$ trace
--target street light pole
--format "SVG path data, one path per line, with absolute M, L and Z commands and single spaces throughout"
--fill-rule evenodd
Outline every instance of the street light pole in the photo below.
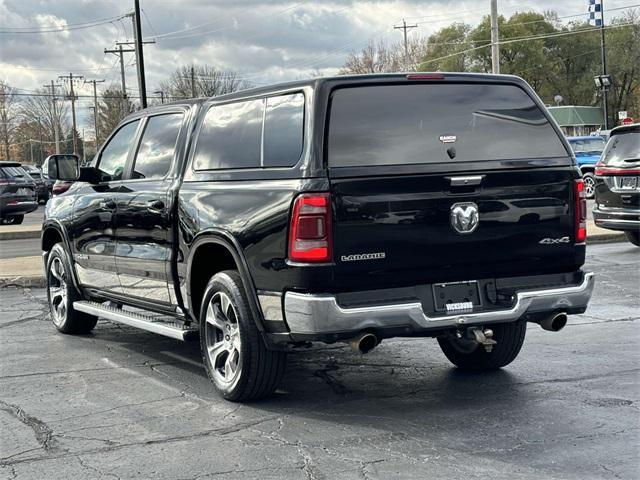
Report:
M 602 19 L 600 27 L 601 39 L 601 50 L 602 72 L 603 77 L 607 77 L 606 51 L 605 42 L 605 28 L 604 5 L 604 0 L 601 0 L 601 15 Z M 609 123 L 608 114 L 608 87 L 607 89 L 603 83 L 602 93 L 604 114 L 604 122 L 605 130 L 608 130 Z
M 500 72 L 499 43 L 498 15 L 497 4 L 497 0 L 491 0 L 491 49 L 492 71 L 493 74 L 499 74 Z

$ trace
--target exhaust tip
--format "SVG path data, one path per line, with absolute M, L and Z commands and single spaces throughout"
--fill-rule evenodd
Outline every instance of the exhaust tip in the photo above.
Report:
M 363 333 L 355 338 L 349 342 L 351 347 L 354 351 L 358 353 L 365 354 L 369 352 L 379 344 L 378 339 L 374 334 L 370 333 Z
M 561 312 L 553 315 L 543 320 L 540 324 L 543 329 L 550 331 L 557 332 L 561 330 L 566 326 L 568 318 L 566 312 Z

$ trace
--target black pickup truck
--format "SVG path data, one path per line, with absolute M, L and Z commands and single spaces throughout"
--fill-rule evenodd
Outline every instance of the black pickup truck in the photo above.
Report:
M 527 321 L 556 332 L 566 324 L 567 315 L 585 312 L 593 287 L 593 275 L 581 269 L 585 259 L 586 209 L 582 180 L 569 146 L 532 89 L 518 77 L 466 74 L 421 73 L 324 78 L 157 106 L 129 115 L 108 138 L 90 167 L 81 167 L 76 156 L 62 155 L 48 158 L 49 175 L 62 180 L 79 180 L 65 193 L 48 202 L 42 240 L 52 320 L 63 333 L 89 333 L 100 317 L 183 340 L 193 337 L 200 339 L 205 369 L 225 399 L 240 401 L 272 394 L 283 376 L 287 350 L 312 342 L 348 342 L 363 354 L 390 337 L 435 337 L 447 358 L 461 369 L 480 371 L 503 367 L 515 359 L 524 341 Z

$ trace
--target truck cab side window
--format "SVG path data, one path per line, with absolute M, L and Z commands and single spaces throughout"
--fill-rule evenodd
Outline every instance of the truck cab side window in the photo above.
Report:
M 267 99 L 264 130 L 264 140 L 263 167 L 291 167 L 297 163 L 302 152 L 303 144 L 304 96 L 301 92 L 296 94 L 271 97 Z
M 116 181 L 122 179 L 129 151 L 132 146 L 139 123 L 139 119 L 127 124 L 120 128 L 103 149 L 100 156 L 98 167 L 100 171 L 103 181 Z
M 153 116 L 148 119 L 135 159 L 132 175 L 132 179 L 143 179 L 164 178 L 169 171 L 173 160 L 176 143 L 182 122 L 183 118 L 183 113 L 177 113 L 175 114 L 169 114 Z
M 203 121 L 197 142 L 193 165 L 196 170 L 236 169 L 245 168 L 259 168 L 261 156 L 261 139 L 264 101 L 260 99 L 216 106 L 209 109 Z

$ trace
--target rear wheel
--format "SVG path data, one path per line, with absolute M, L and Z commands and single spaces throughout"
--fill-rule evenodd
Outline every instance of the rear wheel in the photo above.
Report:
M 70 334 L 81 334 L 90 332 L 97 324 L 98 318 L 83 312 L 76 311 L 73 307 L 74 302 L 82 299 L 81 295 L 73 284 L 71 273 L 71 266 L 66 252 L 62 244 L 58 243 L 53 247 L 48 255 L 46 273 L 48 301 L 52 319 L 54 325 L 60 332 Z
M 505 324 L 493 324 L 489 327 L 493 332 L 493 339 L 498 343 L 492 347 L 492 352 L 487 352 L 482 345 L 452 336 L 438 338 L 438 342 L 443 352 L 449 361 L 461 369 L 467 371 L 479 372 L 497 369 L 507 365 L 513 361 L 519 353 L 524 342 L 526 330 L 526 322 L 519 321 Z
M 225 399 L 233 401 L 244 401 L 266 397 L 274 392 L 283 376 L 285 368 L 286 356 L 284 352 L 268 350 L 256 326 L 240 276 L 237 271 L 227 270 L 213 276 L 206 287 L 200 315 L 200 339 L 204 365 L 208 375 Z
M 593 172 L 587 172 L 583 174 L 584 191 L 587 199 L 593 199 L 595 195 L 595 178 Z
M 22 224 L 24 219 L 24 215 L 10 215 L 12 216 L 8 216 L 4 217 L 3 222 L 4 224 L 11 225 Z
M 629 242 L 636 246 L 640 246 L 640 231 L 626 231 L 625 233 Z

